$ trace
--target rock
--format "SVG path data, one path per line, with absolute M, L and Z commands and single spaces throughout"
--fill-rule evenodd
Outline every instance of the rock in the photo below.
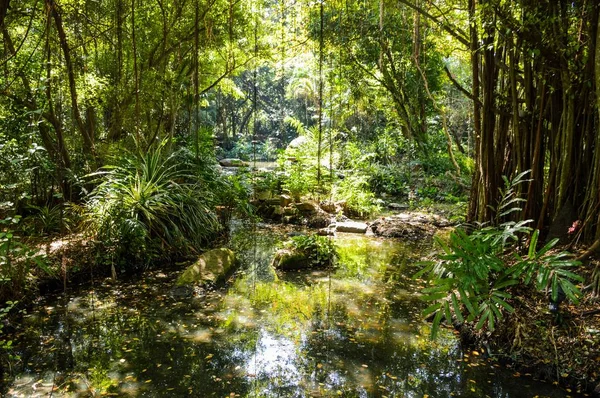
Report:
M 369 226 L 365 223 L 352 221 L 348 221 L 344 222 L 339 222 L 336 224 L 336 228 L 337 232 L 359 233 L 361 234 L 365 233 L 368 227 Z
M 273 196 L 271 191 L 267 190 L 263 190 L 265 191 L 259 191 L 255 192 L 255 196 L 257 200 L 271 200 L 272 196 Z
M 327 228 L 322 228 L 318 230 L 317 234 L 321 236 L 334 236 L 335 234 L 335 228 L 325 227 Z
M 304 136 L 299 136 L 294 139 L 288 144 L 287 149 L 296 149 L 308 143 L 308 139 Z
M 272 266 L 276 269 L 285 270 L 295 270 L 302 269 L 310 267 L 310 263 L 308 259 L 304 254 L 299 252 L 292 249 L 281 249 L 276 252 L 272 262 Z
M 339 222 L 346 222 L 353 221 L 350 218 L 343 214 L 336 216 L 336 221 Z
M 297 211 L 295 207 L 288 206 L 283 209 L 283 214 L 286 216 L 292 216 L 296 215 Z
M 432 225 L 415 222 L 411 222 L 396 218 L 391 217 L 383 219 L 376 220 L 369 226 L 372 232 L 377 236 L 397 238 L 422 239 L 420 238 L 431 236 L 435 229 Z
M 217 283 L 225 279 L 232 270 L 235 264 L 235 255 L 233 251 L 225 248 L 211 250 L 200 255 L 196 262 L 190 266 L 181 274 L 177 280 L 176 285 L 180 286 L 187 284 L 201 284 Z
M 310 216 L 307 220 L 306 225 L 311 228 L 323 228 L 329 225 L 330 223 L 330 217 L 328 213 L 320 212 Z
M 393 210 L 405 210 L 409 209 L 409 205 L 408 204 L 390 203 L 386 206 L 390 209 Z
M 279 197 L 280 201 L 280 205 L 281 207 L 285 207 L 291 204 L 292 202 L 293 201 L 291 196 L 287 194 L 283 194 Z
M 296 209 L 302 213 L 313 213 L 317 212 L 317 206 L 314 204 L 310 202 L 304 202 L 300 203 L 296 203 L 295 205 Z
M 267 200 L 266 199 L 266 204 L 273 206 L 279 206 L 281 202 L 281 199 L 278 197 L 273 197 L 275 198 L 271 198 Z
M 236 158 L 227 158 L 219 160 L 219 164 L 223 167 L 248 167 L 248 163 Z
M 322 210 L 328 213 L 336 213 L 336 206 L 334 202 L 330 201 L 321 201 L 319 205 Z

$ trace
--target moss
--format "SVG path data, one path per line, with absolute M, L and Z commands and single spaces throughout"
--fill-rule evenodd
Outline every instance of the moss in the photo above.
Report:
M 188 267 L 179 277 L 177 281 L 177 285 L 196 284 L 217 283 L 223 280 L 232 270 L 235 264 L 235 253 L 231 250 L 227 248 L 221 248 L 212 250 L 202 254 L 195 263 Z

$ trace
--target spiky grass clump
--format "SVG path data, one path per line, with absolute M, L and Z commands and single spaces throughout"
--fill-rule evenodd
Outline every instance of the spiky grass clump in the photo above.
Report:
M 176 160 L 178 153 L 164 154 L 164 145 L 160 145 L 144 154 L 127 157 L 121 160 L 121 164 L 108 166 L 94 175 L 99 183 L 90 195 L 86 206 L 88 221 L 95 238 L 107 248 L 113 257 L 133 259 L 145 262 L 156 256 L 173 252 L 186 252 L 198 250 L 219 228 L 214 209 L 213 195 L 207 182 L 200 178 L 188 167 Z

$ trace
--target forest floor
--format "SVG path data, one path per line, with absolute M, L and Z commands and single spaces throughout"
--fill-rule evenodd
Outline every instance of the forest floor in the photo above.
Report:
M 578 304 L 563 302 L 557 314 L 549 311 L 549 296 L 526 286 L 512 290 L 514 312 L 505 318 L 493 332 L 474 332 L 474 325 L 465 325 L 460 329 L 464 341 L 476 346 L 483 347 L 489 357 L 504 363 L 515 370 L 515 376 L 528 375 L 560 386 L 570 393 L 578 393 L 587 396 L 600 397 L 600 297 L 594 295 L 590 290 L 586 290 Z M 582 274 L 588 282 L 594 268 L 600 261 L 595 259 L 581 266 L 585 268 Z

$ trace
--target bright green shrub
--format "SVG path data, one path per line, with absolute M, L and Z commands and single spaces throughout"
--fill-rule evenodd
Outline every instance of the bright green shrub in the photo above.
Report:
M 551 290 L 553 299 L 556 300 L 560 288 L 571 301 L 576 302 L 581 293 L 575 284 L 583 279 L 571 270 L 580 264 L 565 252 L 556 253 L 552 250 L 557 243 L 557 239 L 550 241 L 538 251 L 537 247 L 539 232 L 526 226 L 530 220 L 516 222 L 511 221 L 479 229 L 469 234 L 460 229 L 455 230 L 451 235 L 447 244 L 438 239 L 438 243 L 442 248 L 442 253 L 438 254 L 436 260 L 428 263 L 415 277 L 427 275 L 431 286 L 424 290 L 425 300 L 433 303 L 422 312 L 424 316 L 434 315 L 431 337 L 435 337 L 443 318 L 449 323 L 454 317 L 457 322 L 476 322 L 475 329 L 481 329 L 485 326 L 492 332 L 503 315 L 515 311 L 509 302 L 512 297 L 508 287 L 516 285 L 532 285 L 539 291 Z M 496 210 L 498 220 L 520 209 L 515 205 L 523 200 L 516 196 L 515 186 L 522 182 L 525 173 L 521 173 L 511 181 L 505 178 L 505 186 L 502 192 L 502 199 Z M 525 256 L 507 254 L 525 236 L 530 236 L 528 251 Z
M 144 154 L 125 158 L 120 165 L 107 166 L 101 171 L 94 174 L 98 185 L 90 195 L 86 204 L 88 225 L 98 241 L 118 258 L 128 257 L 138 261 L 147 261 L 159 253 L 199 249 L 219 228 L 214 209 L 215 200 L 211 190 L 211 182 L 204 181 L 200 175 L 192 170 L 184 163 L 179 162 L 177 153 L 163 154 L 164 143 Z
M 349 175 L 338 183 L 334 195 L 336 200 L 341 200 L 346 202 L 347 209 L 350 214 L 361 217 L 366 217 L 379 211 L 379 206 L 375 204 L 375 195 L 370 189 L 367 176 L 356 173 Z
M 337 248 L 334 243 L 333 240 L 326 237 L 314 234 L 312 235 L 303 235 L 292 237 L 292 246 L 297 250 L 303 253 L 314 266 L 331 266 L 338 255 L 337 252 Z

